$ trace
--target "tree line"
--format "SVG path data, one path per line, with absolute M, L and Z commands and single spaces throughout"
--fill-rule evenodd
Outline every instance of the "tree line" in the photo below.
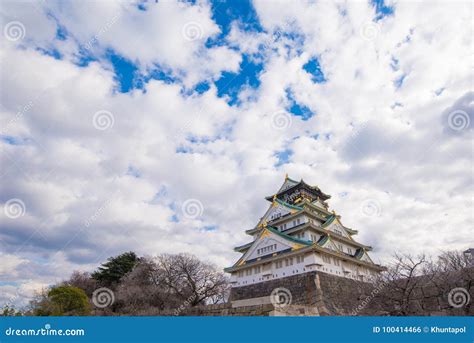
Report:
M 74 271 L 68 279 L 39 292 L 26 308 L 19 310 L 10 305 L 4 306 L 0 313 L 4 316 L 24 315 L 43 316 L 94 315 L 145 315 L 182 314 L 187 307 L 227 302 L 230 291 L 229 281 L 225 274 L 214 265 L 189 254 L 164 254 L 153 257 L 139 257 L 133 252 L 126 252 L 117 256 L 111 257 L 92 273 Z M 331 289 L 340 291 L 324 294 L 325 301 L 329 301 L 337 308 L 346 308 L 358 304 L 345 314 L 360 315 L 423 315 L 430 311 L 428 300 L 441 299 L 447 307 L 454 308 L 457 315 L 474 315 L 474 260 L 472 255 L 456 251 L 443 251 L 438 257 L 433 259 L 425 255 L 395 254 L 391 260 L 387 262 L 386 269 L 369 282 L 355 282 L 345 278 L 335 277 Z M 453 294 L 453 289 L 462 292 Z
M 127 252 L 117 256 L 111 257 L 93 273 L 74 271 L 69 279 L 51 287 L 40 291 L 24 310 L 18 310 L 9 304 L 2 309 L 2 315 L 65 316 L 78 315 L 159 315 L 162 311 L 208 304 L 213 304 L 225 301 L 229 291 L 229 285 L 227 277 L 214 265 L 200 260 L 195 256 L 188 254 L 164 254 L 154 257 L 139 257 L 133 252 Z

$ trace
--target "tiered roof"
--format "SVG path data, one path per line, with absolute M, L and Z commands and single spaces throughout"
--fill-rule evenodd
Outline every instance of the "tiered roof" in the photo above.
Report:
M 302 179 L 298 181 L 291 179 L 286 174 L 285 179 L 283 184 L 275 195 L 265 197 L 267 201 L 272 201 L 273 197 L 275 196 L 281 199 L 284 195 L 292 191 L 297 188 L 304 189 L 313 194 L 315 199 L 318 197 L 324 201 L 329 199 L 332 197 L 322 192 L 318 186 L 310 186 Z
M 277 193 L 265 199 L 273 201 L 271 205 L 259 222 L 256 227 L 245 232 L 255 237 L 253 241 L 234 248 L 234 250 L 243 254 L 239 260 L 231 268 L 225 268 L 228 272 L 240 269 L 245 265 L 285 254 L 291 254 L 296 251 L 300 252 L 313 250 L 324 252 L 347 259 L 352 259 L 361 264 L 369 265 L 373 268 L 383 270 L 381 266 L 375 265 L 367 254 L 372 248 L 355 241 L 352 236 L 357 234 L 357 230 L 346 227 L 340 222 L 340 216 L 316 205 L 307 198 L 300 199 L 296 202 L 291 203 L 283 200 L 284 196 L 299 189 L 304 189 L 317 200 L 321 199 L 323 203 L 331 197 L 324 193 L 317 187 L 311 187 L 302 180 L 298 182 L 287 177 Z M 267 255 L 256 258 L 248 259 L 262 239 L 271 236 L 289 248 L 276 252 L 272 252 Z M 310 222 L 306 222 L 283 231 L 278 230 L 275 226 L 303 213 L 320 221 L 320 226 Z M 289 234 L 307 229 L 311 229 L 322 235 L 317 242 L 302 240 L 294 237 Z M 357 247 L 354 255 L 340 250 L 332 240 L 333 237 L 342 242 Z M 270 218 L 273 209 L 278 207 L 284 214 L 275 218 Z M 347 235 L 342 235 L 335 231 L 334 227 L 345 231 Z

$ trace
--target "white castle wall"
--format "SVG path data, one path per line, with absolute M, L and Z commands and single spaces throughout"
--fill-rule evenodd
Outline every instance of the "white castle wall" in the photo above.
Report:
M 365 280 L 374 274 L 366 268 L 359 268 L 356 264 L 341 260 L 325 254 L 313 253 L 304 255 L 291 257 L 293 263 L 287 266 L 290 262 L 290 258 L 286 257 L 267 264 L 266 269 L 263 265 L 246 268 L 238 272 L 234 272 L 231 277 L 231 282 L 233 287 L 242 286 L 281 278 L 313 271 L 319 271 L 338 276 L 358 280 Z M 277 268 L 279 262 L 283 263 L 281 267 Z M 323 255 L 331 260 L 324 260 Z

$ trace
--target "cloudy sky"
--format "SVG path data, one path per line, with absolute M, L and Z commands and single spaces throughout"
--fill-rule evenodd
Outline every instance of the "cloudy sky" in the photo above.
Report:
M 358 240 L 375 248 L 371 256 L 381 264 L 394 252 L 436 253 L 443 249 L 465 249 L 473 246 L 473 85 L 472 7 L 469 2 L 375 1 L 251 1 L 193 1 L 186 2 L 94 1 L 53 2 L 1 1 L 0 207 L 0 301 L 24 302 L 34 290 L 66 278 L 74 270 L 92 270 L 108 257 L 131 249 L 140 255 L 189 252 L 225 268 L 239 257 L 231 248 L 249 241 L 244 231 L 253 227 L 269 205 L 263 198 L 274 193 L 283 182 L 285 174 L 318 186 L 332 197 L 329 202 L 346 226 L 359 230 Z

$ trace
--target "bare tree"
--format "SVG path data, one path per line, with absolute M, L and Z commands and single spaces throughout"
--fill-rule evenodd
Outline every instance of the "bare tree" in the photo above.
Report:
M 384 302 L 384 307 L 389 310 L 392 314 L 405 316 L 410 315 L 413 311 L 411 304 L 415 297 L 415 293 L 421 287 L 429 281 L 426 277 L 420 277 L 428 262 L 427 257 L 423 254 L 415 257 L 408 254 L 395 254 L 393 257 L 393 262 L 390 264 L 385 272 L 381 273 L 376 283 L 383 283 L 385 287 L 381 287 L 382 291 L 380 292 L 379 299 Z
M 226 297 L 228 290 L 228 281 L 224 274 L 212 265 L 201 261 L 192 255 L 184 254 L 175 255 L 165 254 L 154 258 L 141 258 L 132 271 L 123 278 L 116 291 L 116 311 L 123 313 L 138 315 L 155 315 L 164 310 L 177 309 L 183 309 L 201 304 L 222 302 Z
M 74 271 L 69 279 L 62 284 L 66 285 L 73 286 L 81 289 L 84 290 L 88 297 L 91 298 L 94 291 L 94 290 L 98 288 L 98 284 L 97 281 L 92 278 L 91 277 L 90 273 L 86 272 Z
M 163 278 L 160 274 L 161 272 L 153 259 L 144 257 L 137 264 L 132 271 L 123 278 L 120 284 L 117 288 L 116 295 L 119 311 L 130 314 L 155 314 L 161 310 L 179 306 L 180 301 L 176 297 L 171 294 L 167 294 L 167 290 L 165 284 L 161 281 Z
M 157 264 L 160 271 L 159 276 L 160 280 L 159 282 L 165 284 L 169 293 L 177 296 L 181 301 L 193 306 L 210 302 L 216 303 L 224 300 L 228 287 L 228 281 L 225 275 L 213 265 L 208 263 L 202 262 L 193 255 L 185 254 L 172 255 L 168 254 L 163 254 L 156 258 Z
M 447 297 L 451 290 L 456 287 L 460 287 L 472 294 L 474 291 L 474 269 L 471 255 L 464 254 L 460 251 L 443 251 L 439 256 L 437 260 L 433 261 L 426 266 L 425 273 L 427 275 L 432 275 L 431 282 L 438 291 L 440 295 Z M 472 315 L 474 311 L 474 305 L 472 300 L 464 306 L 460 307 L 458 314 Z

